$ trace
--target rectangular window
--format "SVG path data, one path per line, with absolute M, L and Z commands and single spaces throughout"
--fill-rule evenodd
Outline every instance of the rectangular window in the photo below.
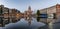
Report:
M 47 14 L 40 14 L 40 16 L 38 17 L 43 18 L 47 18 Z

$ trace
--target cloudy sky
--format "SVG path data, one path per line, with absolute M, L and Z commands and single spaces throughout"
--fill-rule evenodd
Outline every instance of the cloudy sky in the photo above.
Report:
M 49 7 L 57 4 L 58 3 L 59 5 L 60 1 L 60 0 L 0 0 L 0 4 L 4 5 L 6 7 L 11 8 L 15 8 L 21 11 L 22 12 L 28 9 L 28 6 L 31 6 L 31 9 L 34 11 L 38 9 L 41 9 Z

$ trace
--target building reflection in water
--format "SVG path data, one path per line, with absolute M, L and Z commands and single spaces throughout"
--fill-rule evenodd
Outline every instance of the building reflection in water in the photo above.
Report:
M 55 23 L 55 19 L 49 18 L 41 18 L 37 17 L 37 22 L 41 22 L 46 24 L 47 25 L 37 28 L 40 29 L 53 29 L 53 23 Z
M 0 27 L 3 27 L 7 24 L 11 23 L 15 23 L 19 21 L 20 20 L 15 20 L 8 18 L 0 18 Z M 15 19 L 15 18 L 14 17 L 14 19 Z M 11 21 L 10 22 L 10 20 L 11 20 Z
M 31 24 L 32 18 L 28 19 L 24 19 L 27 21 L 28 21 L 28 25 L 30 26 Z
M 19 19 L 20 21 L 20 11 L 14 8 L 15 9 L 12 9 L 8 8 L 3 6 L 5 5 L 0 5 L 0 26 L 2 26 L 2 27 L 6 25 L 4 24 L 14 23 L 18 21 Z

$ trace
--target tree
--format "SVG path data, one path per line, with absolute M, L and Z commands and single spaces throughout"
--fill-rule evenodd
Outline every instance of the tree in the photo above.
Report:
M 37 11 L 37 16 L 41 15 L 40 14 L 40 11 L 38 9 Z
M 39 19 L 40 14 L 40 10 L 37 10 L 37 20 L 39 23 L 40 17 Z

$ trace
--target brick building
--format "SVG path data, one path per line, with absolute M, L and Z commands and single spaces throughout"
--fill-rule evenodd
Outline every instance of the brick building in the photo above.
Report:
M 57 4 L 56 7 L 56 14 L 57 18 L 60 18 L 60 4 Z
M 48 14 L 48 18 L 53 18 L 54 17 L 59 18 L 60 16 L 60 4 L 56 4 L 56 5 L 46 8 L 42 9 L 40 9 L 40 13 L 43 14 Z
M 60 4 L 56 4 L 56 5 L 46 8 L 42 9 L 40 9 L 40 13 L 43 14 L 47 14 L 47 21 L 46 19 L 47 23 L 48 23 L 55 19 L 56 21 L 56 19 L 60 19 Z M 39 20 L 42 20 L 44 23 L 43 19 L 43 18 Z
M 12 9 L 5 7 L 3 6 L 5 5 L 0 5 L 0 26 L 5 26 L 5 24 L 7 24 L 11 22 L 12 23 L 13 22 L 17 22 L 18 20 L 21 16 L 18 16 L 22 13 L 20 11 L 16 9 Z M 16 18 L 16 16 L 17 16 L 17 17 Z

